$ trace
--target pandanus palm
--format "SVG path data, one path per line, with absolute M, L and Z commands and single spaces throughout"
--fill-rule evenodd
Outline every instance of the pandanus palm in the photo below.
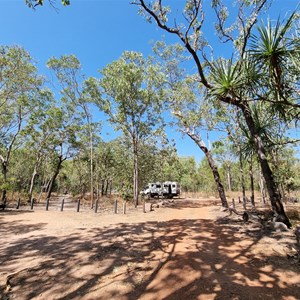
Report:
M 295 14 L 294 12 L 283 25 L 278 19 L 274 27 L 269 20 L 266 24 L 262 23 L 257 29 L 257 34 L 252 35 L 250 46 L 248 52 L 251 59 L 256 65 L 259 72 L 262 78 L 260 92 L 261 99 L 270 102 L 274 111 L 280 112 L 282 117 L 286 118 L 291 107 L 299 109 L 298 101 L 299 93 L 295 93 L 299 80 L 299 66 L 298 62 L 300 57 L 300 53 L 299 40 L 292 32 Z
M 257 111 L 252 109 L 263 99 L 272 95 L 272 87 L 270 82 L 265 83 L 264 81 L 268 76 L 262 66 L 262 62 L 255 61 L 257 53 L 253 56 L 249 52 L 242 58 L 233 63 L 233 60 L 219 60 L 210 64 L 210 76 L 212 87 L 209 91 L 208 96 L 220 100 L 226 99 L 227 103 L 231 103 L 240 108 L 247 125 L 247 131 L 255 147 L 267 185 L 273 209 L 277 213 L 282 215 L 285 223 L 289 226 L 292 226 L 285 214 L 284 209 L 281 202 L 281 198 L 271 169 L 267 157 L 268 150 L 265 141 L 268 135 L 262 132 L 257 126 L 255 120 Z

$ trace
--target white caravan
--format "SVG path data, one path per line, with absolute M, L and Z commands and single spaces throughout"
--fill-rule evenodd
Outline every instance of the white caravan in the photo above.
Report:
M 180 187 L 180 183 L 176 182 L 167 181 L 162 183 L 158 182 L 154 183 L 150 183 L 146 186 L 144 188 L 141 192 L 141 194 L 150 198 L 158 197 L 163 196 L 161 197 L 171 198 L 179 196 L 181 192 Z

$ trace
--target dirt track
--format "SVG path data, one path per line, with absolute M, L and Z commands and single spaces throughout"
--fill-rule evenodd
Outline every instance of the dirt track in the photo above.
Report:
M 0 214 L 1 233 L 0 254 L 0 271 L 1 299 L 170 299 L 300 299 L 300 273 L 299 262 L 294 259 L 295 249 L 295 240 L 293 232 L 281 233 L 263 231 L 256 223 L 245 224 L 237 218 L 227 218 L 228 213 L 221 213 L 219 207 L 209 205 L 209 201 L 175 200 L 174 204 L 145 214 L 140 210 L 127 215 L 97 214 L 92 212 L 28 211 L 8 211 Z

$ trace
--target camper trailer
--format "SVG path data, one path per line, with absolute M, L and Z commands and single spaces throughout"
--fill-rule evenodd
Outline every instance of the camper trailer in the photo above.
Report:
M 181 191 L 180 190 L 180 184 L 177 182 L 175 182 L 167 181 L 163 183 L 162 191 L 162 195 L 167 198 L 179 197 Z
M 141 195 L 146 196 L 150 198 L 161 197 L 170 198 L 177 197 L 179 196 L 181 191 L 180 188 L 180 183 L 176 182 L 167 181 L 162 183 L 158 182 L 154 183 L 148 183 L 141 192 Z

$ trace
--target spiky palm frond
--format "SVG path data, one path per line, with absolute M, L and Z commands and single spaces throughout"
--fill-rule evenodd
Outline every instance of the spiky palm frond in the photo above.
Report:
M 293 13 L 284 24 L 278 19 L 274 27 L 269 19 L 266 25 L 263 21 L 261 25 L 257 27 L 257 35 L 252 35 L 249 52 L 250 56 L 259 67 L 260 72 L 265 73 L 265 77 L 276 91 L 278 96 L 279 95 L 282 99 L 288 90 L 288 77 L 292 67 L 291 58 L 299 55 L 299 47 L 296 46 L 295 39 L 289 36 L 289 32 L 292 27 L 295 15 L 295 13 Z
M 222 59 L 218 59 L 210 64 L 210 74 L 212 85 L 212 87 L 209 92 L 209 95 L 215 97 L 220 97 L 235 96 L 240 95 L 242 89 L 244 85 L 244 77 L 240 71 L 240 69 L 237 64 L 234 64 L 232 59 L 228 60 Z

